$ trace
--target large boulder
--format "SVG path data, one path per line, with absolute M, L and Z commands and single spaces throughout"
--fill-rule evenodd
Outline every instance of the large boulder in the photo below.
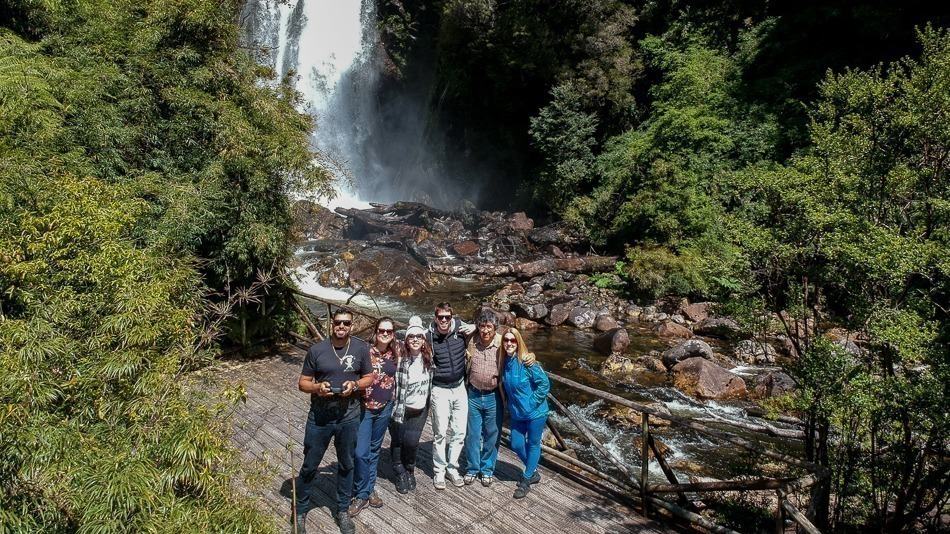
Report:
M 742 378 L 724 369 L 718 365 L 702 357 L 694 357 L 683 360 L 672 368 L 674 386 L 689 395 L 699 398 L 720 400 L 740 397 L 746 394 L 746 385 Z
M 686 305 L 679 310 L 679 313 L 689 320 L 695 322 L 700 322 L 710 317 L 710 316 L 714 303 L 710 302 L 700 302 Z
M 534 227 L 534 221 L 523 212 L 516 212 L 508 218 L 508 225 L 511 230 L 518 231 L 531 231 Z
M 593 327 L 596 317 L 596 313 L 590 307 L 584 306 L 575 306 L 569 313 L 567 320 L 568 323 L 578 328 L 589 328 Z
M 693 332 L 700 335 L 725 339 L 736 339 L 741 337 L 742 333 L 740 326 L 733 320 L 729 318 L 717 317 L 704 319 L 693 326 Z
M 608 314 L 600 314 L 596 316 L 594 328 L 599 331 L 604 332 L 610 331 L 617 328 L 619 325 L 617 321 L 613 317 Z
M 297 238 L 303 240 L 339 240 L 344 238 L 347 226 L 347 219 L 319 204 L 306 200 L 299 200 L 293 204 L 293 231 Z
M 672 322 L 664 322 L 657 325 L 654 330 L 657 336 L 665 338 L 688 338 L 692 337 L 692 333 L 689 328 Z
M 630 343 L 629 335 L 625 329 L 617 327 L 598 335 L 594 338 L 593 347 L 599 352 L 606 355 L 614 353 L 621 353 L 625 352 Z
M 795 390 L 796 386 L 794 379 L 783 371 L 774 371 L 757 376 L 753 392 L 756 397 L 763 398 L 775 397 L 784 395 Z
M 401 297 L 408 297 L 427 290 L 430 282 L 429 273 L 423 266 L 408 253 L 387 247 L 370 247 L 360 252 L 352 261 L 349 266 L 349 282 L 352 287 L 362 287 L 366 293 L 380 295 L 397 295 Z
M 546 323 L 552 326 L 557 326 L 563 324 L 568 318 L 571 312 L 576 305 L 576 301 L 572 298 L 564 302 L 558 302 L 554 301 L 554 303 L 549 302 L 549 311 L 548 315 L 545 319 Z
M 526 318 L 535 321 L 542 319 L 548 314 L 548 309 L 544 303 L 533 303 L 522 301 L 511 302 L 511 309 L 517 316 Z
M 671 367 L 684 360 L 689 358 L 698 357 L 710 360 L 714 360 L 714 352 L 710 345 L 704 341 L 697 339 L 691 339 L 682 342 L 662 353 L 662 362 L 667 367 Z
M 734 353 L 737 360 L 744 363 L 752 365 L 763 365 L 775 363 L 777 352 L 771 345 L 765 342 L 750 339 L 748 340 L 743 340 L 737 343 L 734 349 Z

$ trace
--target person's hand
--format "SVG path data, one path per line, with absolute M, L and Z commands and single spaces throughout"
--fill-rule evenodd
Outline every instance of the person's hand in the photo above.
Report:
M 357 390 L 357 383 L 354 381 L 347 381 L 343 383 L 343 390 L 341 393 L 341 397 L 347 397 Z
M 536 362 L 536 358 L 534 353 L 533 353 L 528 352 L 525 356 L 523 360 L 523 364 L 526 366 L 530 366 L 534 364 Z
M 320 397 L 328 397 L 332 396 L 331 387 L 329 382 L 321 382 L 317 383 L 317 387 L 316 394 Z
M 476 331 L 476 326 L 473 324 L 466 324 L 461 326 L 460 326 L 459 330 L 462 334 L 467 336 L 472 334 Z

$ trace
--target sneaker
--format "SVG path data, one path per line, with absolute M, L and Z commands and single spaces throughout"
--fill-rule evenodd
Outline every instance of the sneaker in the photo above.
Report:
M 364 509 L 369 505 L 369 499 L 364 499 L 356 498 L 352 503 L 349 508 L 346 515 L 350 517 L 355 517 Z
M 307 516 L 306 512 L 304 513 L 299 513 L 295 515 L 296 523 L 296 530 L 294 530 L 294 525 L 291 525 L 291 534 L 306 534 L 306 524 Z
M 490 476 L 484 476 L 484 474 L 481 478 L 481 483 L 483 487 L 489 487 L 492 485 L 493 481 L 493 477 L 489 475 Z
M 530 489 L 530 484 L 527 480 L 523 479 L 518 482 L 518 484 L 513 496 L 514 499 L 521 499 L 525 497 L 529 493 Z
M 539 483 L 541 479 L 541 474 L 537 471 L 535 471 L 534 475 L 533 475 L 526 481 L 531 485 Z
M 396 476 L 395 484 L 397 492 L 401 494 L 407 494 L 410 490 L 409 477 L 407 473 L 403 472 L 404 473 L 397 473 Z
M 341 534 L 355 534 L 356 527 L 352 519 L 348 513 L 338 513 L 336 517 L 336 523 L 340 530 Z
M 434 479 L 434 483 L 435 489 L 439 490 L 443 490 L 446 489 L 446 484 L 444 474 L 443 476 L 439 476 L 437 475 Z
M 465 485 L 469 485 L 473 484 L 476 478 L 476 474 L 469 473 L 465 475 L 464 474 L 463 481 Z
M 368 502 L 370 507 L 376 508 L 380 508 L 383 506 L 383 502 L 376 491 L 374 490 L 370 496 Z
M 408 471 L 408 490 L 413 492 L 416 488 L 416 480 L 413 471 Z
M 445 475 L 447 479 L 452 482 L 455 487 L 462 487 L 465 483 L 462 477 L 457 474 L 458 473 L 453 472 L 449 472 Z

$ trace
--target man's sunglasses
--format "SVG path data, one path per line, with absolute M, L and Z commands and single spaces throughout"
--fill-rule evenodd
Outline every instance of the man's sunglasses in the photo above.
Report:
M 336 326 L 340 326 L 340 325 L 349 327 L 350 325 L 351 327 L 352 321 L 350 320 L 333 320 L 333 324 Z
M 452 319 L 452 314 L 447 314 L 449 315 L 438 315 L 436 316 L 437 320 L 442 321 L 448 321 Z

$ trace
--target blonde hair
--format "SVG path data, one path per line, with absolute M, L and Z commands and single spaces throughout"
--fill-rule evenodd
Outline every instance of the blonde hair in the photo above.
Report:
M 516 352 L 519 359 L 524 363 L 526 356 L 530 353 L 527 349 L 526 345 L 521 334 L 517 328 L 510 327 L 501 335 L 503 336 L 511 332 L 515 337 L 517 342 L 517 347 Z M 502 339 L 502 345 L 501 349 L 504 351 L 503 347 L 503 337 Z

